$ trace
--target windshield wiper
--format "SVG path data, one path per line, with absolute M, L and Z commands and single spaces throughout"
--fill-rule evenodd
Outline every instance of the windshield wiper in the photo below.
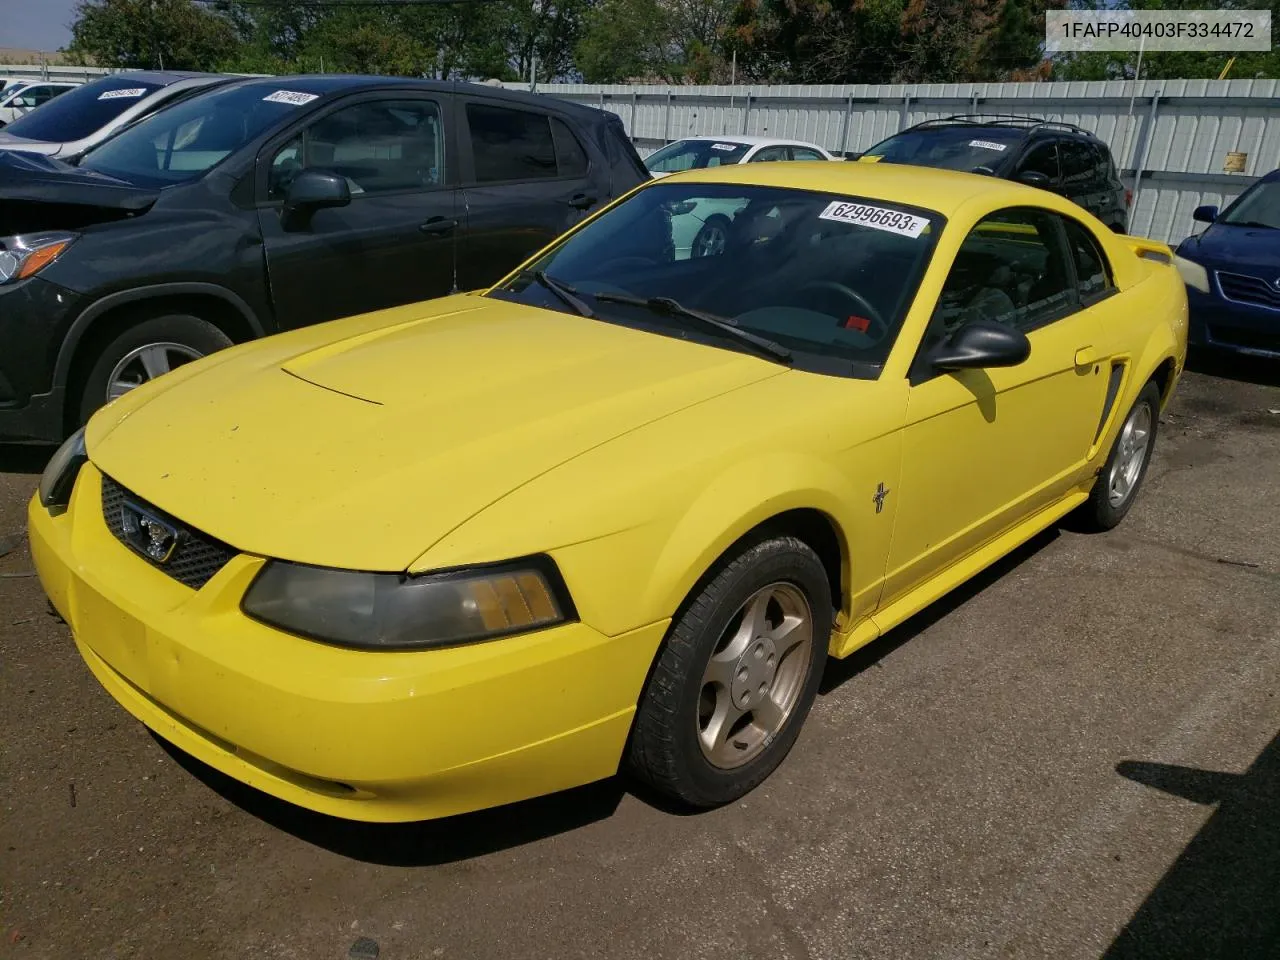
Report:
M 532 276 L 539 284 L 551 292 L 583 317 L 594 318 L 595 314 L 589 305 L 578 297 L 574 288 L 570 287 L 551 277 L 543 270 L 538 270 L 533 272 Z
M 740 342 L 751 346 L 771 359 L 783 362 L 790 361 L 792 355 L 790 350 L 776 342 L 743 329 L 717 316 L 684 306 L 674 299 L 666 297 L 656 297 L 644 298 L 606 292 L 602 292 L 594 295 L 597 301 L 609 302 L 642 307 L 666 316 L 680 316 L 695 320 Z

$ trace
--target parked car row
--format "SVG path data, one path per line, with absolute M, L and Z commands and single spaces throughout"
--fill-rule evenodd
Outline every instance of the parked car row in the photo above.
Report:
M 79 81 L 48 81 L 20 79 L 6 82 L 0 90 L 0 129 L 58 96 L 79 86 Z

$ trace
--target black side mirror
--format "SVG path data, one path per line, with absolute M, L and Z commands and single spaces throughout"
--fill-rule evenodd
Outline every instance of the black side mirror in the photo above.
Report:
M 1017 181 L 1024 184 L 1042 189 L 1048 189 L 1051 185 L 1051 181 L 1048 176 L 1038 171 L 1027 170 L 1019 173 L 1016 178 Z
M 295 177 L 290 185 L 281 211 L 282 225 L 286 230 L 302 230 L 309 227 L 312 215 L 319 209 L 344 206 L 350 203 L 351 198 L 349 186 L 345 178 L 335 173 L 319 170 L 304 170 Z
M 1014 366 L 1026 360 L 1030 353 L 1030 342 L 1024 333 L 1004 324 L 988 320 L 975 320 L 967 323 L 954 332 L 951 336 L 932 351 L 929 360 L 935 369 L 950 370 Z
M 843 157 L 848 161 L 858 161 L 863 155 L 863 151 L 847 151 L 843 153 Z
M 1211 223 L 1215 222 L 1218 216 L 1219 211 L 1217 205 L 1203 205 L 1195 208 L 1192 214 L 1193 220 L 1198 222 Z

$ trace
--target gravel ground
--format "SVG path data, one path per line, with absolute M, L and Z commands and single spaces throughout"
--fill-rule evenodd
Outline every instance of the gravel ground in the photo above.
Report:
M 65 627 L 49 615 L 22 543 L 0 560 L 0 958 L 334 958 L 451 958 L 899 958 L 1280 958 L 1280 366 L 1231 366 L 1187 375 L 1164 422 L 1145 491 L 1124 525 L 1105 536 L 1051 531 L 850 661 L 830 663 L 823 691 L 795 751 L 773 778 L 738 805 L 691 817 L 661 809 L 614 781 L 451 821 L 392 827 L 350 824 L 308 814 L 241 787 L 155 739 L 102 692 L 78 658 Z M 0 532 L 0 554 L 23 527 L 23 507 L 48 451 L 0 447 Z

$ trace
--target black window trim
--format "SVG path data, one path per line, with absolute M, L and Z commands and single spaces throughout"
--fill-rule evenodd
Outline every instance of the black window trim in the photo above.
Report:
M 424 100 L 433 102 L 439 111 L 444 138 L 444 157 L 445 175 L 441 183 L 431 187 L 415 187 L 351 195 L 351 203 L 370 199 L 435 193 L 457 188 L 458 164 L 451 149 L 454 129 L 451 107 L 452 95 L 419 89 L 390 87 L 348 95 L 324 102 L 296 118 L 279 132 L 270 136 L 256 152 L 254 163 L 254 206 L 258 209 L 280 209 L 284 200 L 271 200 L 268 190 L 271 162 L 276 152 L 308 127 L 342 109 L 368 102 L 387 101 Z
M 1028 336 L 1043 328 L 1081 312 L 1098 301 L 1094 300 L 1086 305 L 1080 298 L 1075 263 L 1063 223 L 1065 216 L 1054 210 L 1038 206 L 1016 205 L 990 211 L 981 217 L 966 234 L 964 240 L 983 222 L 996 215 L 1025 211 L 1049 217 L 1053 225 L 1051 244 L 1056 247 L 1058 256 L 1066 260 L 1067 291 L 1069 295 L 1061 307 L 1047 314 L 1030 327 L 1020 329 Z M 908 385 L 915 387 L 941 376 L 947 372 L 934 369 L 928 364 L 926 342 L 935 324 L 937 303 L 935 299 L 927 324 L 917 343 L 912 361 L 908 368 Z M 954 256 L 947 269 L 948 278 L 955 263 Z
M 476 189 L 527 184 L 561 183 L 592 179 L 597 169 L 596 156 L 569 114 L 537 105 L 512 102 L 470 94 L 459 96 L 456 102 L 457 112 L 456 124 L 460 174 L 459 185 L 465 188 Z M 561 120 L 578 142 L 587 158 L 587 171 L 581 175 L 561 176 L 557 157 L 557 172 L 555 176 L 480 181 L 476 178 L 474 156 L 467 107 L 472 104 L 538 115 L 547 118 L 554 153 L 554 132 L 549 121 L 553 118 Z

